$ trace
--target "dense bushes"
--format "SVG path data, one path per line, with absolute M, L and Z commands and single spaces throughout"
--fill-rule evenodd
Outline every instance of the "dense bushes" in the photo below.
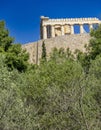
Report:
M 0 124 L 1 130 L 34 130 L 32 129 L 38 130 L 42 130 L 46 129 L 50 130 L 53 129 L 53 130 L 57 129 L 64 130 L 68 129 L 72 130 L 72 129 L 76 130 L 80 129 L 89 130 L 100 130 L 100 122 L 99 124 L 100 118 L 100 84 L 101 80 L 99 77 L 100 73 L 97 68 L 100 70 L 100 66 L 101 58 L 95 60 L 92 64 L 88 75 L 85 75 L 81 65 L 75 61 L 70 60 L 66 60 L 60 63 L 55 61 L 51 60 L 46 63 L 40 65 L 34 69 L 30 71 L 30 70 L 25 73 L 20 73 L 16 70 L 9 72 L 7 68 L 3 62 L 3 57 L 1 57 L 0 64 L 0 120 Z M 94 67 L 94 63 L 99 65 L 95 66 Z

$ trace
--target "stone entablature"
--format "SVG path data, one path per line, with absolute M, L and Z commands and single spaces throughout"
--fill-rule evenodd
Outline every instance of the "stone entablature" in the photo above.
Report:
M 101 21 L 97 18 L 73 18 L 57 19 L 49 19 L 49 17 L 47 17 L 41 16 L 40 32 L 41 39 L 45 39 L 53 37 L 65 35 L 74 34 L 74 25 L 79 25 L 80 27 L 80 34 L 85 32 L 83 25 L 87 24 L 88 26 L 89 24 L 89 30 L 91 30 L 92 29 L 94 24 L 101 24 Z

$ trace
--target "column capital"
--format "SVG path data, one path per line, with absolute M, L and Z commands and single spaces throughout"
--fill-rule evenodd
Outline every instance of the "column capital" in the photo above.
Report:
M 43 27 L 46 27 L 48 25 L 43 25 Z

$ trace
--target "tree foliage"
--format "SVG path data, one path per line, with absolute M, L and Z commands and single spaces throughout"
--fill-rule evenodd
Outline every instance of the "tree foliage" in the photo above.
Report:
M 80 51 L 77 50 L 76 53 L 77 59 L 82 65 L 86 73 L 87 71 L 87 74 L 90 67 L 92 59 L 93 60 L 95 60 L 98 55 L 101 55 L 101 25 L 100 25 L 95 29 L 91 30 L 90 36 L 91 34 L 91 40 L 90 40 L 88 45 L 85 46 L 86 50 L 86 52 L 84 53 Z
M 99 26 L 96 30 L 92 30 L 91 33 L 92 38 L 93 37 L 90 41 L 89 48 L 90 52 L 89 50 L 89 55 L 93 61 L 96 57 L 96 56 L 101 55 L 101 25 L 99 25 Z
M 5 56 L 5 62 L 7 66 L 11 69 L 14 69 L 15 68 L 21 72 L 26 70 L 28 65 L 28 55 L 24 49 L 23 51 L 20 44 L 14 44 L 13 41 L 14 43 L 14 38 L 10 37 L 9 35 L 9 31 L 5 28 L 5 24 L 4 21 L 0 21 L 0 53 L 4 54 Z
M 46 62 L 46 49 L 44 41 L 43 40 L 42 47 L 42 60 L 45 60 Z
M 30 130 L 42 130 L 46 129 L 49 130 L 53 129 L 53 130 L 57 129 L 64 130 L 72 129 L 76 130 L 80 129 L 85 130 L 100 130 L 100 109 L 99 102 L 98 98 L 96 94 L 98 94 L 99 87 L 94 92 L 95 86 L 101 86 L 98 78 L 97 80 L 96 74 L 93 78 L 93 66 L 91 67 L 88 78 L 85 74 L 81 65 L 75 61 L 69 59 L 61 58 L 61 62 L 59 62 L 60 58 L 56 62 L 53 58 L 43 64 L 41 64 L 34 69 L 30 70 L 25 73 L 19 73 L 16 71 L 9 72 L 6 67 L 2 62 L 0 72 L 1 70 L 0 81 L 1 85 L 0 104 L 1 104 L 0 109 L 1 116 L 0 125 L 2 130 L 12 129 L 14 130 L 18 129 L 25 130 L 29 129 Z M 98 66 L 95 66 L 95 70 L 96 68 Z M 96 83 L 93 81 L 97 81 Z M 99 96 L 100 99 L 100 93 Z

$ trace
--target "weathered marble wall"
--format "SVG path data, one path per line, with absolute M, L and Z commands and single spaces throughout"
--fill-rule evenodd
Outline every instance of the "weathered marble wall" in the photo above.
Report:
M 22 48 L 26 49 L 27 51 L 30 55 L 30 63 L 39 63 L 40 57 L 41 59 L 42 49 L 42 44 L 44 40 L 44 42 L 46 47 L 47 55 L 48 57 L 54 47 L 59 48 L 57 49 L 61 48 L 65 48 L 63 49 L 71 48 L 69 49 L 73 52 L 77 49 L 82 50 L 80 51 L 85 51 L 84 46 L 84 45 L 88 43 L 90 39 L 90 35 L 88 34 L 73 34 L 71 35 L 59 36 L 57 37 L 43 40 L 39 40 L 39 41 L 26 44 L 22 45 Z

